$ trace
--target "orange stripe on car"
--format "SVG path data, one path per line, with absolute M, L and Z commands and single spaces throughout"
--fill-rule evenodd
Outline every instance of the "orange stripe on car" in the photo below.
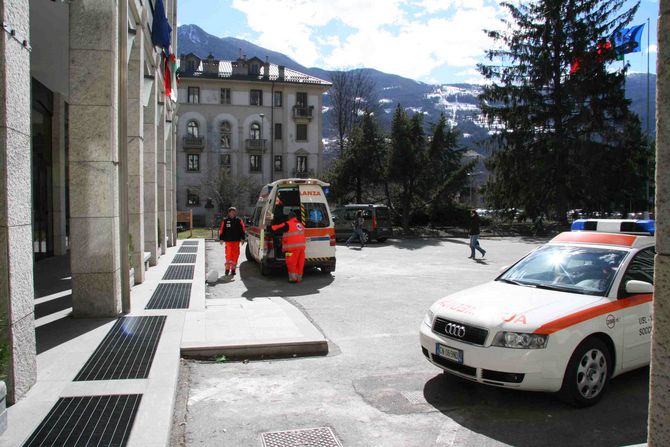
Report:
M 626 246 L 631 247 L 635 242 L 637 237 L 632 235 L 622 234 L 603 233 L 593 232 L 564 232 L 555 237 L 551 242 L 578 243 L 585 243 L 611 245 Z
M 539 334 L 548 335 L 602 315 L 621 310 L 630 307 L 650 302 L 653 298 L 653 294 L 642 294 L 635 295 L 609 303 L 603 304 L 568 315 L 544 324 L 533 332 Z

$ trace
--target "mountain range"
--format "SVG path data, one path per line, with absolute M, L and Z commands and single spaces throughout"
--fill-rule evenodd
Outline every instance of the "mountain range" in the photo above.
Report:
M 375 88 L 374 96 L 378 99 L 381 111 L 379 119 L 383 128 L 389 129 L 393 111 L 398 104 L 409 111 L 424 112 L 427 123 L 436 122 L 441 112 L 446 115 L 451 125 L 459 129 L 463 137 L 462 142 L 465 147 L 486 156 L 486 149 L 477 143 L 487 137 L 490 131 L 479 109 L 477 97 L 481 90 L 481 86 L 477 84 L 429 84 L 368 68 L 363 68 L 369 78 L 374 82 Z M 204 58 L 211 54 L 217 59 L 234 60 L 244 55 L 248 57 L 256 56 L 264 60 L 267 56 L 269 61 L 329 81 L 331 72 L 317 67 L 305 67 L 284 54 L 263 48 L 247 41 L 231 37 L 220 38 L 209 34 L 196 25 L 183 25 L 178 28 L 178 51 L 180 55 L 192 53 Z M 647 109 L 647 75 L 642 73 L 629 73 L 626 82 L 626 95 L 631 101 L 631 109 L 640 117 L 643 131 L 646 127 Z M 650 74 L 649 115 L 651 119 L 649 125 L 651 133 L 655 136 L 655 95 L 656 75 Z M 327 93 L 324 97 L 324 140 L 332 139 L 333 133 L 329 118 L 329 99 Z

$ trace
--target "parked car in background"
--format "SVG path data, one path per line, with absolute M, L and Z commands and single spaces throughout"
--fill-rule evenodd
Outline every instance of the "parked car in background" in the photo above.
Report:
M 364 243 L 374 240 L 382 242 L 393 236 L 392 225 L 389 208 L 385 205 L 373 204 L 349 204 L 334 209 L 332 213 L 334 222 L 336 239 L 346 239 L 350 237 L 353 232 L 353 222 L 357 211 L 361 209 L 365 221 L 363 229 L 364 237 Z

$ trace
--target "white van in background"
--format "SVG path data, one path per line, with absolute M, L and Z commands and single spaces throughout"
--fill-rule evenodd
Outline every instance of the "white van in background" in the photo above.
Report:
M 299 179 L 295 178 L 278 180 L 263 187 L 261 191 L 252 217 L 247 224 L 247 239 L 246 254 L 247 260 L 259 262 L 262 275 L 268 275 L 271 270 L 285 265 L 284 255 L 281 249 L 281 234 L 274 234 L 270 227 L 288 220 L 289 213 L 293 211 L 305 226 L 306 245 L 305 258 L 305 267 L 318 267 L 323 273 L 332 273 L 336 267 L 335 246 L 335 230 L 324 190 L 329 184 L 316 179 Z

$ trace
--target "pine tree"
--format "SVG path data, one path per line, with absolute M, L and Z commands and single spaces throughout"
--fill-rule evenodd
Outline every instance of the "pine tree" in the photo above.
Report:
M 425 165 L 425 150 L 424 146 L 425 140 L 423 133 L 423 119 L 422 114 L 417 113 L 410 119 L 406 113 L 399 104 L 394 113 L 391 128 L 391 141 L 388 165 L 388 180 L 396 186 L 397 192 L 397 205 L 392 208 L 398 209 L 401 216 L 401 223 L 405 232 L 409 231 L 410 216 L 413 201 L 417 192 L 417 186 L 421 177 L 422 169 Z
M 494 132 L 490 141 L 493 152 L 487 164 L 493 175 L 486 186 L 487 198 L 495 208 L 523 207 L 531 218 L 545 213 L 565 221 L 568 208 L 604 209 L 624 206 L 623 198 L 633 195 L 642 174 L 637 163 L 629 162 L 640 157 L 639 149 L 643 147 L 637 117 L 629 111 L 629 102 L 624 95 L 626 67 L 613 70 L 614 54 L 603 45 L 615 30 L 627 25 L 637 10 L 640 2 L 622 12 L 626 0 L 536 0 L 519 6 L 503 3 L 510 16 L 506 31 L 487 31 L 488 35 L 496 42 L 496 48 L 485 53 L 490 64 L 479 64 L 479 70 L 489 83 L 484 88 L 480 98 L 482 110 Z M 570 74 L 571 65 L 577 61 L 580 67 Z M 631 189 L 624 191 L 619 188 L 624 184 Z M 619 187 L 610 190 L 609 186 L 619 183 Z
M 474 167 L 474 162 L 461 165 L 462 154 L 457 145 L 457 134 L 451 129 L 447 129 L 446 119 L 443 115 L 432 128 L 432 134 L 427 139 L 424 129 L 423 114 L 417 112 L 410 118 L 399 105 L 393 115 L 387 173 L 387 191 L 389 204 L 394 211 L 400 215 L 403 228 L 405 232 L 409 231 L 410 218 L 413 212 L 423 211 L 430 206 L 437 206 L 451 200 L 467 181 L 467 173 Z
M 363 203 L 367 201 L 374 201 L 375 196 L 381 196 L 378 192 L 386 162 L 386 154 L 384 138 L 373 114 L 369 112 L 365 112 L 359 125 L 355 126 L 350 133 L 349 139 L 342 156 L 336 163 L 332 176 L 332 181 L 338 194 L 338 199 L 345 200 L 353 195 L 356 203 Z

